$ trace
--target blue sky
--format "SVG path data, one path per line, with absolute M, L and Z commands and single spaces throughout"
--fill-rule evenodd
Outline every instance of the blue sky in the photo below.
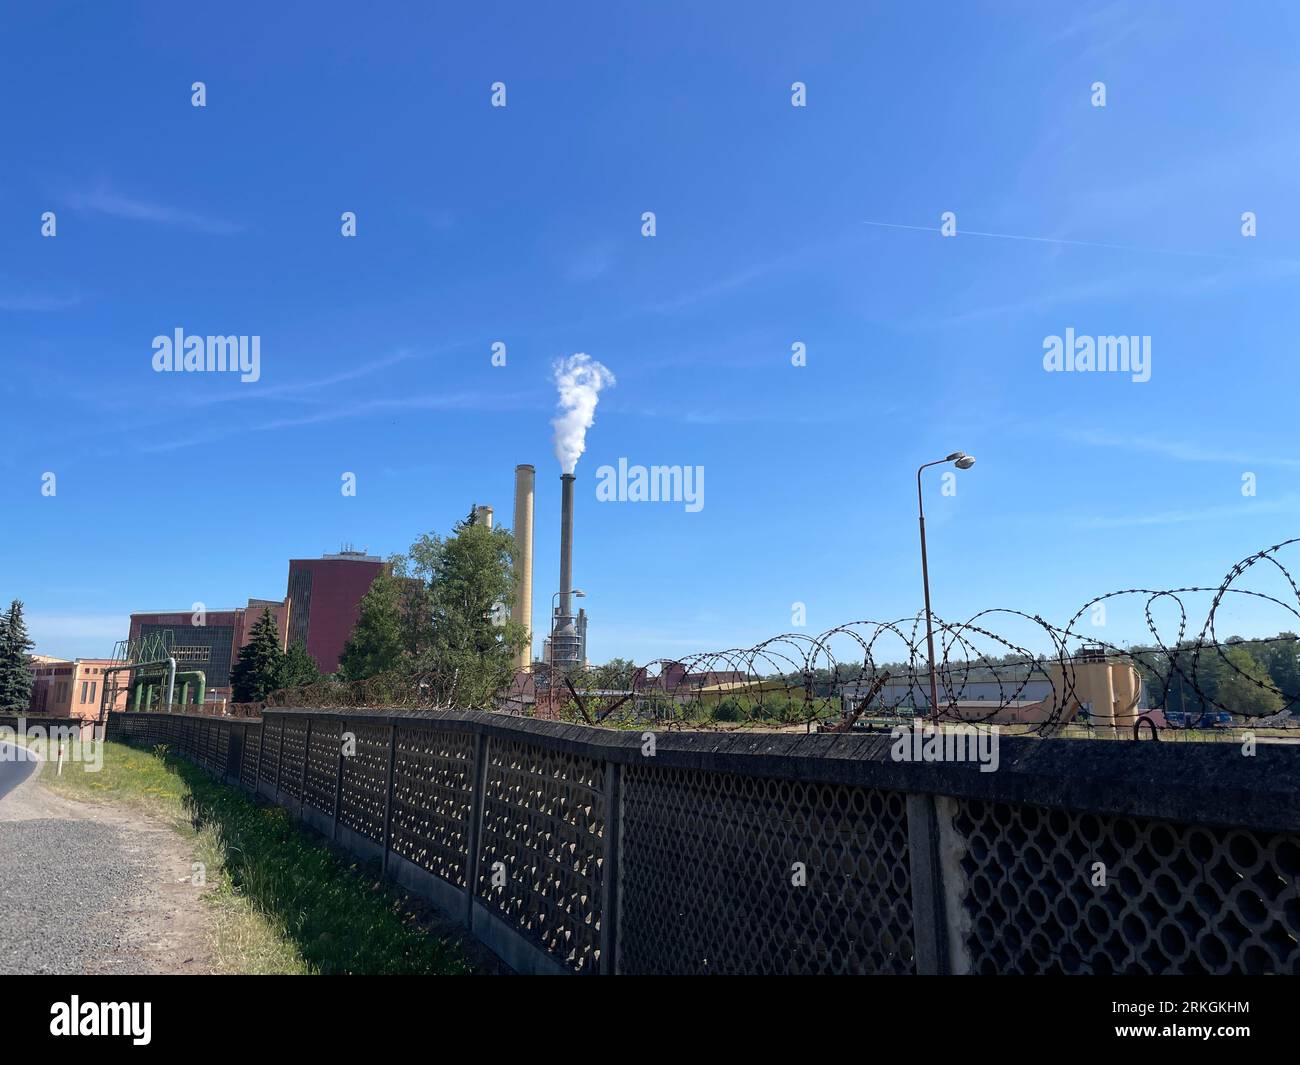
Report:
M 0 342 L 5 445 L 0 456 L 0 597 L 24 599 L 42 653 L 105 655 L 134 611 L 282 596 L 288 561 L 354 544 L 387 555 L 486 502 L 509 524 L 514 464 L 537 465 L 537 628 L 558 585 L 558 466 L 550 451 L 554 360 L 584 351 L 614 371 L 579 466 L 575 583 L 589 592 L 592 658 L 650 658 L 746 644 L 791 629 L 792 603 L 806 603 L 808 630 L 912 614 L 921 606 L 913 476 L 918 464 L 960 448 L 980 459 L 947 497 L 934 470 L 926 495 L 936 612 L 953 619 L 1008 606 L 1064 623 L 1090 597 L 1117 588 L 1215 584 L 1238 558 L 1295 534 L 1300 505 L 1295 427 L 1300 251 L 1297 34 L 1300 16 L 1290 5 L 1134 4 L 580 4 L 286 5 L 45 4 L 0 15 Z M 261 336 L 261 380 L 152 372 L 152 337 L 175 330 Z M 1075 332 L 1151 336 L 1151 379 L 1043 371 L 1044 337 Z M 595 501 L 595 469 L 618 461 L 705 467 L 706 506 Z M 1235 608 L 1220 615 L 1220 633 L 1296 627 L 1277 613 Z M 1140 608 L 1113 612 L 1103 636 L 1117 643 L 1143 636 Z M 358 237 L 340 236 L 341 212 L 357 212 Z M 941 212 L 956 212 L 958 236 L 939 236 Z M 1258 237 L 1241 236 L 1241 212 L 1257 213 Z M 42 212 L 57 213 L 57 238 L 40 236 Z M 207 107 L 190 106 L 193 81 L 206 82 Z M 791 107 L 792 82 L 807 84 L 807 107 Z M 507 107 L 489 106 L 495 81 L 507 85 Z M 656 212 L 657 235 L 641 236 L 642 212 Z M 507 366 L 490 365 L 493 342 L 507 344 Z M 356 497 L 339 493 L 342 473 L 357 474 Z M 1091 106 L 1093 82 L 1106 83 L 1107 107 Z M 807 366 L 790 365 L 792 343 L 807 345 Z M 57 474 L 57 495 L 41 495 L 43 473 Z

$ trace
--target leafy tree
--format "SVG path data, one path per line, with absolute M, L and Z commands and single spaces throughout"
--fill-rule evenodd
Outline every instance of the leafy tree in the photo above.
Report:
M 300 687 L 316 683 L 323 679 L 318 666 L 308 653 L 305 642 L 297 640 L 283 657 L 280 681 L 281 687 L 288 688 Z
M 0 616 L 0 709 L 12 711 L 26 711 L 30 702 L 33 679 L 29 653 L 35 646 L 28 634 L 23 616 L 23 602 L 13 599 L 7 612 Z
M 279 635 L 276 623 L 269 609 L 264 609 L 261 616 L 252 628 L 249 642 L 241 649 L 239 659 L 231 671 L 232 702 L 256 702 L 264 700 L 270 693 L 283 686 L 281 682 L 284 656 L 280 649 Z
M 631 688 L 637 671 L 635 663 L 627 659 L 615 658 L 590 670 L 591 687 L 604 690 L 622 690 Z
M 1290 704 L 1293 715 L 1300 711 L 1300 640 L 1295 633 L 1281 632 L 1274 640 L 1263 643 L 1254 652 L 1256 657 L 1265 664 L 1272 684 L 1280 693 L 1284 702 Z
M 508 618 L 515 591 L 512 564 L 515 542 L 507 530 L 474 524 L 472 513 L 457 525 L 451 538 L 428 533 L 414 544 L 400 566 L 400 575 L 422 583 L 423 587 L 405 598 L 409 608 L 413 603 L 420 613 L 406 617 L 403 627 L 412 666 L 431 675 L 437 697 L 446 703 L 463 706 L 485 706 L 513 677 L 513 657 L 526 641 L 526 628 Z
M 406 646 L 402 610 L 402 598 L 398 582 L 388 572 L 380 572 L 361 601 L 358 620 L 345 646 L 341 659 L 339 673 L 344 680 L 353 681 L 366 679 L 396 668 L 402 663 Z
M 1233 713 L 1251 716 L 1262 716 L 1277 712 L 1283 706 L 1283 700 L 1271 682 L 1265 666 L 1256 659 L 1245 646 L 1232 646 L 1224 652 L 1224 661 L 1219 666 L 1216 699 L 1224 708 Z M 1210 653 L 1216 659 L 1218 654 Z

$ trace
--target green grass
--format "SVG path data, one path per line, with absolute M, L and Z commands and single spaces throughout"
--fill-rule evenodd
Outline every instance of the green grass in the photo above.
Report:
M 270 974 L 451 974 L 471 971 L 459 945 L 422 930 L 406 903 L 406 896 L 380 877 L 377 864 L 364 864 L 309 836 L 282 807 L 257 802 L 244 792 L 215 781 L 201 769 L 161 748 L 148 752 L 117 743 L 105 743 L 103 769 L 92 774 L 76 763 L 66 764 L 61 777 L 48 765 L 39 779 L 52 790 L 69 797 L 130 807 L 162 820 L 196 843 L 196 859 L 204 863 L 209 890 L 203 898 L 214 910 L 214 948 L 219 967 L 226 972 Z

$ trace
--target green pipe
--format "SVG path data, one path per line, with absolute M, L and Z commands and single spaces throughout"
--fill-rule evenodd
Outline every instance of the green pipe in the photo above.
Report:
M 138 679 L 133 683 L 133 712 L 139 712 L 141 708 L 141 704 L 144 687 L 143 682 Z
M 196 705 L 202 705 L 205 693 L 206 680 L 203 671 L 195 670 L 189 670 L 177 673 L 176 679 L 186 678 L 181 682 L 181 693 L 180 704 L 192 703 Z M 196 697 L 191 701 L 190 694 L 192 690 Z

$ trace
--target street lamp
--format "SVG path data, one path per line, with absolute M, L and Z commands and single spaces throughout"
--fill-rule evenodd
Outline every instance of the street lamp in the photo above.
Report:
M 557 591 L 553 596 L 553 601 L 552 614 L 554 619 L 556 609 L 558 606 L 558 599 L 563 593 L 563 591 Z M 581 598 L 585 598 L 585 591 L 577 589 L 572 589 L 571 594 L 576 597 Z
M 935 663 L 925 530 L 925 524 L 921 486 L 921 472 L 926 468 L 933 466 L 952 463 L 959 469 L 965 470 L 974 466 L 975 458 L 957 450 L 944 459 L 926 463 L 919 467 L 917 473 L 917 489 L 921 553 L 926 621 L 929 678 L 931 701 L 931 715 L 934 720 L 938 720 L 937 680 Z

